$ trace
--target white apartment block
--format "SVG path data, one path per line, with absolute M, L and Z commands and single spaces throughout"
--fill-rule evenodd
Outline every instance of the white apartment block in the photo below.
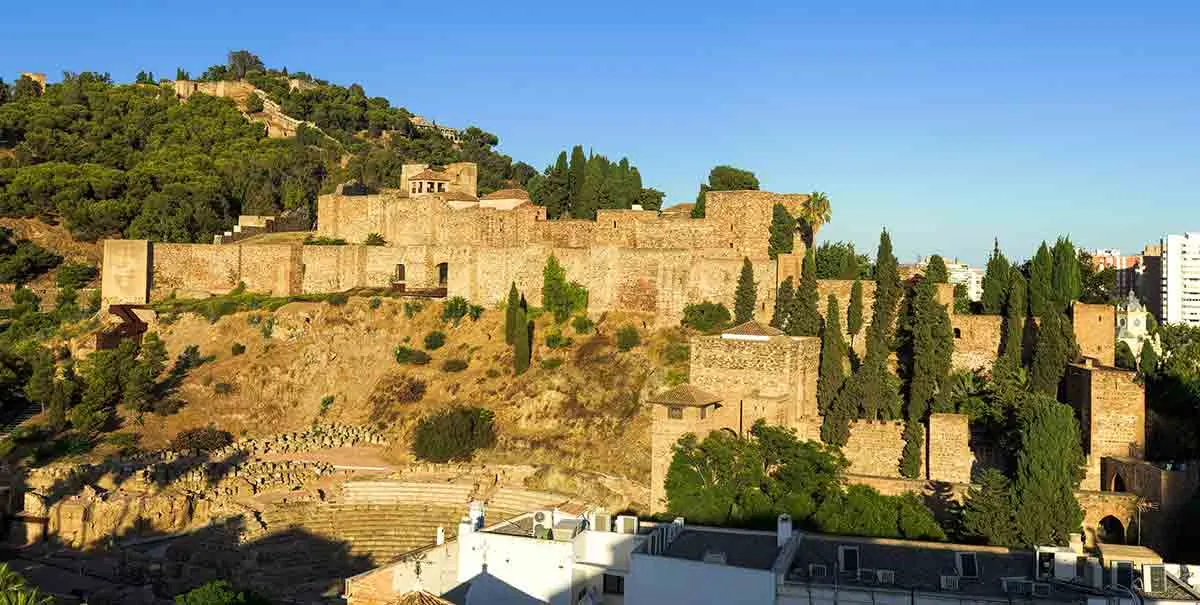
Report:
M 1200 232 L 1189 232 L 1181 235 L 1167 235 L 1162 240 L 1162 313 L 1164 323 L 1200 326 Z
M 970 301 L 977 302 L 982 299 L 984 269 L 972 267 L 965 263 L 961 263 L 957 260 L 946 262 L 949 284 L 964 284 L 967 289 L 967 296 Z M 918 260 L 917 267 L 924 272 L 928 264 L 928 258 Z

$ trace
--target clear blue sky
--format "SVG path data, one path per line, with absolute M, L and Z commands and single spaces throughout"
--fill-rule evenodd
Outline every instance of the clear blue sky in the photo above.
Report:
M 368 92 L 448 125 L 478 125 L 500 136 L 502 152 L 542 168 L 564 147 L 580 142 L 612 158 L 629 156 L 647 183 L 667 192 L 668 202 L 691 201 L 711 165 L 726 163 L 754 170 L 766 189 L 785 192 L 823 189 L 833 201 L 833 221 L 821 237 L 850 240 L 873 253 L 880 227 L 890 228 L 901 260 L 936 252 L 981 263 L 996 235 L 1011 258 L 1027 258 L 1039 240 L 1067 232 L 1086 247 L 1119 247 L 1131 253 L 1164 233 L 1200 229 L 1200 73 L 1200 2 L 823 2 L 806 9 L 749 3 L 558 2 L 545 6 L 500 2 L 315 3 L 311 2 L 88 2 L 8 2 L 1 10 L 0 72 L 10 83 L 19 71 L 109 71 L 119 81 L 130 81 L 140 68 L 171 78 L 177 65 L 197 74 L 235 48 L 249 48 L 272 66 L 306 71 L 341 84 L 361 83 Z

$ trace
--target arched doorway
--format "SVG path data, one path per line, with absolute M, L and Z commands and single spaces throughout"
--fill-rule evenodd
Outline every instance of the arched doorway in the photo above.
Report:
M 1124 526 L 1120 520 L 1113 516 L 1109 515 L 1101 519 L 1097 529 L 1096 537 L 1099 542 L 1111 544 L 1125 544 L 1125 530 Z
M 1116 492 L 1126 492 L 1127 488 L 1125 482 L 1120 474 L 1114 474 L 1112 484 L 1111 491 Z
M 437 287 L 442 288 L 447 287 L 448 281 L 448 263 L 443 262 L 437 265 Z

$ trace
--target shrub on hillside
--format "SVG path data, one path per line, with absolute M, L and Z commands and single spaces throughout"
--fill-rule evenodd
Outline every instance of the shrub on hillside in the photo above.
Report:
M 95 266 L 83 263 L 68 262 L 59 266 L 56 279 L 57 287 L 64 288 L 82 289 L 98 276 L 98 271 Z
M 468 367 L 468 362 L 461 359 L 448 359 L 442 365 L 442 370 L 445 372 L 460 372 L 464 370 Z
M 683 311 L 682 325 L 707 333 L 722 329 L 730 322 L 731 317 L 727 308 L 722 304 L 705 301 L 700 303 L 687 305 Z
M 320 405 L 319 414 L 324 415 L 329 409 L 335 401 L 335 396 L 331 395 L 326 395 L 321 399 Z
M 628 351 L 641 343 L 640 336 L 636 328 L 628 325 L 623 327 L 617 332 L 616 339 L 617 346 L 620 351 Z
M 594 322 L 586 316 L 580 315 L 573 318 L 572 322 L 572 326 L 576 334 L 583 335 L 591 333 L 594 328 Z
M 404 346 L 398 346 L 393 353 L 396 361 L 401 364 L 422 365 L 428 364 L 430 360 L 430 356 L 423 351 Z
M 29 281 L 59 265 L 63 261 L 62 257 L 49 251 L 26 239 L 13 239 L 13 233 L 11 229 L 0 227 L 0 282 L 22 284 Z
M 229 383 L 223 382 L 218 382 L 213 385 L 213 389 L 216 394 L 221 395 L 226 395 L 230 394 L 235 390 L 233 386 Z
M 441 348 L 445 343 L 445 333 L 438 331 L 432 331 L 425 336 L 423 344 L 426 350 L 435 350 Z
M 332 238 L 321 236 L 321 237 L 309 235 L 303 242 L 304 245 L 334 245 L 339 246 L 347 244 L 346 240 L 339 238 Z
M 663 357 L 667 364 L 671 364 L 684 363 L 688 361 L 690 357 L 690 348 L 687 342 L 673 342 L 666 345 L 663 350 Z
M 233 442 L 233 437 L 231 433 L 209 426 L 198 428 L 189 429 L 179 432 L 171 441 L 168 448 L 178 451 L 187 451 L 198 454 L 210 452 L 226 446 Z
M 423 304 L 418 302 L 405 302 L 403 306 L 405 318 L 411 319 L 423 309 Z
M 556 330 L 556 331 L 547 334 L 544 340 L 546 346 L 552 349 L 567 348 L 574 344 L 572 339 L 570 337 L 566 337 Z
M 382 235 L 378 233 L 369 233 L 364 242 L 367 246 L 382 246 L 386 245 L 386 241 Z
M 231 355 L 236 356 L 243 354 L 246 348 L 244 344 L 235 342 L 231 347 Z
M 467 300 L 459 295 L 450 299 L 444 304 L 442 314 L 442 320 L 451 322 L 457 326 L 462 318 L 466 316 L 470 311 L 470 306 Z
M 543 369 L 550 370 L 555 369 L 561 366 L 564 361 L 562 357 L 549 357 L 541 360 L 540 365 Z
M 270 601 L 252 592 L 235 590 L 227 581 L 222 580 L 218 581 L 211 581 L 186 593 L 175 596 L 175 605 L 270 605 Z
M 348 295 L 344 293 L 335 293 L 329 295 L 326 299 L 327 303 L 334 306 L 342 306 L 348 303 Z
M 422 398 L 426 391 L 426 383 L 419 379 L 411 377 L 404 377 L 404 379 L 395 384 L 393 394 L 397 401 L 404 403 L 410 403 L 418 401 Z
M 372 297 L 369 302 L 369 308 L 373 310 L 378 309 L 381 305 L 381 297 Z
M 459 406 L 420 420 L 415 432 L 413 447 L 417 459 L 435 462 L 465 461 L 470 459 L 476 450 L 492 446 L 495 441 L 494 415 L 491 411 L 481 408 Z
M 252 94 L 247 99 L 246 112 L 252 114 L 264 111 L 264 101 L 258 94 Z
M 484 310 L 483 306 L 477 305 L 470 305 L 468 309 L 468 313 L 473 321 L 478 321 L 481 317 Z

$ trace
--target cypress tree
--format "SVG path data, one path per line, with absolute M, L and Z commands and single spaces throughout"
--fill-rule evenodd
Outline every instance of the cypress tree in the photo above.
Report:
M 586 163 L 584 180 L 578 194 L 577 198 L 572 204 L 572 214 L 575 218 L 591 220 L 595 218 L 597 209 L 602 208 L 601 204 L 603 200 L 607 174 L 607 160 L 601 155 L 592 155 Z
M 778 290 L 773 313 L 770 325 L 783 331 L 787 331 L 787 317 L 791 310 L 793 295 L 792 278 L 788 277 L 783 281 Z
M 748 258 L 744 257 L 743 265 L 739 277 L 735 293 L 735 324 L 744 323 L 753 319 L 756 303 L 756 286 L 754 279 L 753 266 Z
M 527 318 L 526 309 L 518 308 L 515 320 L 514 349 L 514 374 L 522 374 L 529 368 L 531 359 L 533 325 Z
M 981 300 L 984 314 L 999 314 L 1003 312 L 1004 299 L 1009 282 L 1010 263 L 1000 251 L 997 238 L 994 244 L 994 249 L 987 263 L 982 285 L 983 289 Z
M 1030 387 L 1035 391 L 1054 397 L 1057 393 L 1059 383 L 1065 370 L 1065 365 L 1073 356 L 1075 348 L 1071 324 L 1069 319 L 1059 312 L 1051 312 L 1041 319 L 1030 374 Z
M 817 390 L 817 398 L 819 413 L 825 414 L 845 380 L 845 364 L 847 360 L 847 346 L 843 338 L 839 319 L 840 313 L 836 297 L 830 293 L 828 297 L 824 324 L 821 333 L 821 354 Z
M 838 391 L 825 411 L 820 432 L 822 441 L 832 446 L 841 447 L 847 443 L 849 436 L 849 424 L 857 413 L 861 396 L 861 391 L 858 376 L 854 375 L 843 381 L 842 388 Z
M 1143 343 L 1139 355 L 1139 370 L 1143 378 L 1152 377 L 1157 374 L 1158 361 L 1158 355 L 1152 345 L 1150 340 L 1146 339 Z
M 787 334 L 794 336 L 816 336 L 820 333 L 821 318 L 818 310 L 819 298 L 814 251 L 809 250 L 805 256 L 803 266 L 801 280 L 795 291 L 790 312 L 787 319 Z
M 904 446 L 900 463 L 900 469 L 901 475 L 909 479 L 920 479 L 923 437 L 923 425 L 919 422 L 911 419 L 906 422 L 903 436 L 904 440 Z
M 573 212 L 578 203 L 580 192 L 585 182 L 587 169 L 587 159 L 583 151 L 582 146 L 576 145 L 572 149 L 568 171 L 568 187 L 569 201 L 567 206 L 572 209 L 572 216 L 579 216 Z
M 853 344 L 855 337 L 860 333 L 863 323 L 863 291 L 861 281 L 856 279 L 853 284 L 848 305 L 847 316 L 847 330 L 851 337 L 851 344 Z
M 1055 298 L 1059 310 L 1063 310 L 1070 306 L 1071 302 L 1079 299 L 1082 292 L 1082 280 L 1078 257 L 1074 246 L 1068 238 L 1059 238 L 1052 251 L 1053 261 L 1053 270 L 1052 281 Z
M 505 340 L 507 344 L 511 345 L 515 344 L 516 335 L 518 322 L 518 312 L 520 308 L 520 296 L 515 286 L 515 282 L 512 282 L 506 303 L 505 330 Z
M 1044 240 L 1040 245 L 1030 264 L 1030 275 L 1028 292 L 1030 305 L 1033 315 L 1040 318 L 1056 308 L 1053 281 L 1053 259 L 1049 248 Z
M 943 388 L 950 370 L 953 347 L 953 341 L 948 314 L 944 306 L 937 301 L 933 282 L 923 281 L 916 286 L 912 304 L 910 325 L 909 386 L 909 403 L 906 416 L 910 422 L 922 422 L 935 402 L 944 399 Z
M 1018 541 L 1027 546 L 1044 545 L 1067 545 L 1069 533 L 1077 531 L 1083 520 L 1083 513 L 1073 492 L 1084 475 L 1083 467 L 1085 462 L 1079 439 L 1080 430 L 1071 407 L 1057 402 L 1051 397 L 1031 395 L 1021 408 L 1021 446 L 1017 457 L 1015 478 L 1013 488 L 1016 504 L 1015 518 Z
M 554 166 L 550 169 L 542 192 L 543 204 L 546 208 L 548 218 L 555 219 L 570 215 L 570 190 L 569 186 L 570 178 L 566 151 L 559 154 Z
M 928 262 L 925 272 L 925 279 L 935 283 L 948 283 L 949 279 L 948 270 L 943 258 L 939 255 L 933 255 Z
M 1026 284 L 1024 276 L 1018 271 L 1012 271 L 1010 275 L 1010 281 L 1005 308 L 1004 331 L 1001 355 L 1014 368 L 1018 367 L 1023 364 L 1022 346 L 1023 348 L 1024 324 L 1027 316 L 1026 293 Z
M 997 469 L 987 468 L 981 474 L 977 485 L 973 485 L 969 488 L 962 513 L 962 527 L 964 535 L 973 541 L 995 546 L 1011 547 L 1017 545 L 1014 514 L 1015 509 L 1011 485 L 1007 477 Z
M 780 254 L 792 253 L 794 244 L 794 236 L 796 229 L 796 221 L 782 204 L 776 203 L 773 208 L 772 221 L 770 227 L 769 244 L 768 251 L 771 259 L 777 259 Z
M 866 355 L 856 374 L 863 416 L 872 419 L 879 417 L 892 418 L 898 415 L 899 401 L 898 384 L 888 368 L 888 358 L 891 352 L 891 345 L 897 305 L 902 293 L 897 261 L 892 251 L 890 236 L 885 229 L 881 234 L 879 246 L 876 257 L 876 290 L 871 323 L 867 330 Z

